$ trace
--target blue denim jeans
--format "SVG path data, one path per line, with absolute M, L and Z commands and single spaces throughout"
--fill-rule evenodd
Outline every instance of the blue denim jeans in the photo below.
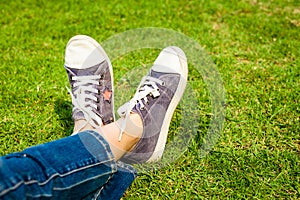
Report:
M 93 131 L 86 131 L 75 135 L 44 144 L 31 147 L 21 152 L 9 154 L 0 158 L 0 199 L 62 199 L 119 199 L 134 180 L 136 176 L 136 171 L 131 166 L 115 160 L 108 144 L 102 136 Z

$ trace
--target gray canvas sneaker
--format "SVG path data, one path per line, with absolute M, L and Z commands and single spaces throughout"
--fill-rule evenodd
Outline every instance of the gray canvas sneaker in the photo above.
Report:
M 119 115 L 124 119 L 121 125 L 121 137 L 123 132 L 126 128 L 126 120 L 130 113 L 138 113 L 142 119 L 143 125 L 143 134 L 139 141 L 132 150 L 124 155 L 121 160 L 127 163 L 134 164 L 132 163 L 154 162 L 159 160 L 163 154 L 166 142 L 170 123 L 173 113 L 179 102 L 184 92 L 187 80 L 188 72 L 188 68 L 186 56 L 180 48 L 171 46 L 164 49 L 162 51 L 157 58 L 149 72 L 142 80 L 133 98 L 118 109 Z
M 73 120 L 85 120 L 87 121 L 78 131 L 88 124 L 89 124 L 95 128 L 100 127 L 101 125 L 110 123 L 114 121 L 114 110 L 113 87 L 113 74 L 111 62 L 103 49 L 97 41 L 88 36 L 82 35 L 78 35 L 71 38 L 66 46 L 65 59 L 65 69 L 66 69 L 71 87 L 70 93 L 72 98 L 73 109 L 72 116 Z

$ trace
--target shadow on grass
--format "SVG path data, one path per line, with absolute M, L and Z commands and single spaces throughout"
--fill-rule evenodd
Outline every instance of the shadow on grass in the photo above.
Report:
M 59 118 L 58 120 L 60 124 L 59 125 L 64 131 L 64 136 L 68 136 L 72 134 L 73 130 L 74 123 L 72 119 L 72 103 L 68 101 L 66 101 L 62 99 L 59 99 L 55 101 L 55 112 L 58 114 Z

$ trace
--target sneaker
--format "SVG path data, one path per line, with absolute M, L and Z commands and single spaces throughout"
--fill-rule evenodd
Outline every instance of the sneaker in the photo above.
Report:
M 148 162 L 153 162 L 157 161 L 161 158 L 164 151 L 171 119 L 175 109 L 177 106 L 184 92 L 187 80 L 188 70 L 187 60 L 185 54 L 180 48 L 171 46 L 164 49 L 162 51 L 157 58 L 149 72 L 148 75 L 143 78 L 134 96 L 131 100 L 119 108 L 118 111 L 119 115 L 124 119 L 121 125 L 121 137 L 126 125 L 126 120 L 130 113 L 138 113 L 142 119 L 143 125 L 143 131 L 142 136 L 139 141 L 130 152 L 128 152 L 120 159 L 123 161 L 130 164 Z
M 95 128 L 97 128 L 101 126 L 112 122 L 115 120 L 114 113 L 113 84 L 113 72 L 111 63 L 107 55 L 99 43 L 89 36 L 82 35 L 78 35 L 71 38 L 66 46 L 65 59 L 65 68 L 67 72 L 71 88 L 70 92 L 72 99 L 73 108 L 72 115 L 73 120 L 86 120 L 86 124 L 83 124 L 81 128 L 76 132 L 78 132 L 88 124 Z

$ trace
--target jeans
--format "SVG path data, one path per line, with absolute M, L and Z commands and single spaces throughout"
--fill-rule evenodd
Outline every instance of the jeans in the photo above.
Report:
M 17 200 L 27 199 L 99 199 L 103 200 L 108 199 L 120 199 L 126 190 L 134 180 L 136 176 L 136 172 L 133 167 L 119 161 L 115 161 L 113 155 L 107 142 L 102 136 L 93 131 L 85 131 L 78 134 L 47 143 L 28 148 L 21 152 L 9 154 L 0 158 L 0 199 L 19 199 Z

